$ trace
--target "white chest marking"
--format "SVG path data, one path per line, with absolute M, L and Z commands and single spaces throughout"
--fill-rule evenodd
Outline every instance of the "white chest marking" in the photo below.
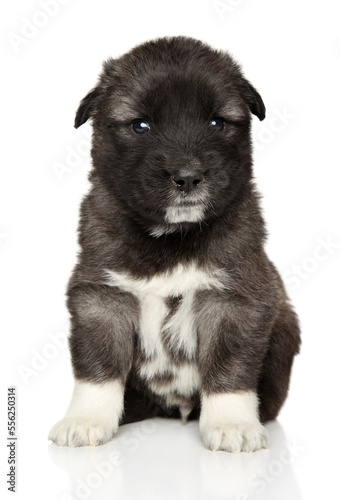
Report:
M 135 295 L 140 300 L 140 311 L 139 332 L 142 348 L 147 359 L 143 364 L 140 370 L 140 374 L 143 378 L 150 379 L 155 375 L 160 375 L 168 372 L 174 374 L 175 380 L 168 385 L 166 390 L 180 390 L 181 394 L 189 394 L 199 387 L 199 376 L 195 363 L 187 363 L 182 366 L 175 366 L 172 362 L 163 346 L 162 335 L 166 337 L 169 345 L 174 351 L 179 350 L 185 353 L 189 360 L 194 360 L 197 347 L 197 335 L 193 313 L 193 304 L 195 293 L 200 290 L 216 288 L 221 289 L 227 288 L 228 276 L 224 270 L 219 269 L 208 272 L 198 268 L 195 264 L 184 266 L 180 264 L 170 272 L 155 275 L 149 279 L 132 277 L 125 273 L 118 273 L 114 271 L 105 270 L 108 285 L 118 287 Z M 164 299 L 169 297 L 180 297 L 179 305 L 173 315 L 165 322 L 169 310 Z M 165 389 L 157 388 L 159 393 L 164 392 Z
M 118 287 L 139 297 L 146 294 L 153 294 L 162 297 L 185 295 L 186 292 L 199 290 L 216 288 L 223 289 L 227 288 L 228 282 L 228 275 L 224 269 L 217 269 L 206 271 L 197 267 L 195 263 L 185 266 L 179 263 L 173 270 L 163 273 L 156 274 L 151 278 L 137 278 L 130 276 L 126 273 L 120 273 L 109 270 L 104 270 L 107 280 L 107 284 Z

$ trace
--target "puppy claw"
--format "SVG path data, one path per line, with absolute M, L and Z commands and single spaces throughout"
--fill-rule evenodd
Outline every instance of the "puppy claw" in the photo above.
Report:
M 213 451 L 221 450 L 233 453 L 246 452 L 253 452 L 268 447 L 268 437 L 266 429 L 259 423 L 254 424 L 227 424 L 217 427 L 207 427 L 201 430 L 204 444 L 209 449 Z
M 117 429 L 114 425 L 85 418 L 65 418 L 54 425 L 49 434 L 48 439 L 52 441 L 59 446 L 79 447 L 86 446 L 98 446 L 104 444 L 112 438 Z

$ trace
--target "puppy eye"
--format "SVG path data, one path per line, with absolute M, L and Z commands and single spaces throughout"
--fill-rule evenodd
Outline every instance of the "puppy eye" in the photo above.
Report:
M 149 131 L 150 130 L 150 126 L 148 122 L 145 120 L 135 120 L 134 122 L 133 120 L 132 126 L 133 130 L 138 134 L 143 134 Z
M 214 127 L 215 129 L 219 131 L 223 130 L 225 123 L 225 121 L 221 118 L 215 117 L 217 118 L 212 118 L 210 122 L 210 126 Z

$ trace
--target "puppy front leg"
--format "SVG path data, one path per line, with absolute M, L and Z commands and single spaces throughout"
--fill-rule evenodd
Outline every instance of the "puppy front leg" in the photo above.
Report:
M 200 429 L 204 444 L 208 448 L 214 451 L 219 450 L 223 450 L 231 452 L 251 452 L 268 447 L 268 441 L 267 432 L 264 426 L 260 423 L 258 415 L 258 402 L 256 393 L 250 390 L 248 391 L 240 391 L 211 394 L 203 392 L 201 403 Z
M 125 383 L 132 364 L 133 352 L 133 338 L 138 319 L 138 304 L 133 296 L 117 289 L 102 285 L 80 284 L 69 291 L 68 305 L 71 315 L 71 335 L 69 340 L 75 381 L 72 399 L 64 418 L 51 429 L 49 439 L 61 446 L 81 446 L 102 444 L 111 439 L 116 431 L 123 412 Z
M 100 383 L 93 383 L 75 379 L 73 395 L 68 409 L 63 419 L 56 423 L 51 430 L 48 438 L 60 446 L 80 447 L 78 446 L 94 446 L 103 444 L 111 439 L 118 428 L 118 424 L 123 410 L 124 386 L 120 380 L 116 379 L 112 381 Z
M 267 430 L 259 421 L 258 400 L 256 389 L 261 365 L 266 352 L 268 341 L 268 334 L 263 326 L 266 322 L 263 315 L 258 311 L 252 311 L 251 307 L 241 306 L 233 301 L 220 301 L 216 299 L 212 302 L 207 301 L 200 306 L 198 334 L 199 332 L 199 367 L 202 381 L 201 398 L 200 430 L 205 446 L 213 450 L 223 450 L 231 452 L 252 452 L 268 446 Z

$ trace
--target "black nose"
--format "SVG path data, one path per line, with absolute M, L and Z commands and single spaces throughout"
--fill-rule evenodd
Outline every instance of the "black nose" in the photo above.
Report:
M 179 191 L 188 193 L 194 189 L 203 181 L 204 175 L 200 172 L 183 168 L 177 171 L 173 174 L 172 179 L 176 185 Z

